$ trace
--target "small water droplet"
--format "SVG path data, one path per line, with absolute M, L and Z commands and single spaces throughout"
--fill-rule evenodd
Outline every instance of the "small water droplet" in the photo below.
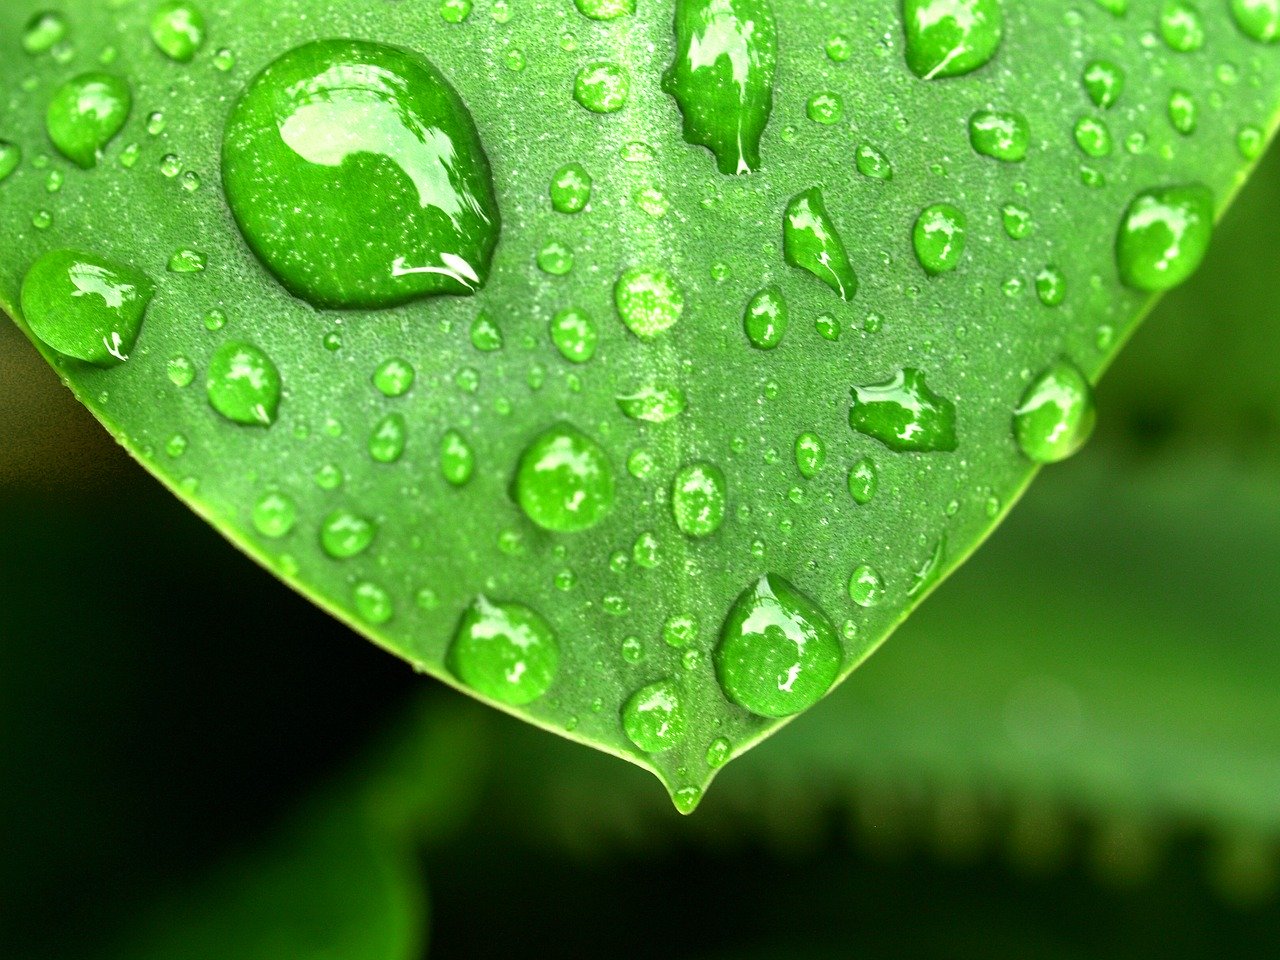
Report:
M 1121 221 L 1116 240 L 1116 257 L 1120 275 L 1125 284 L 1138 290 L 1155 292 L 1169 289 L 1185 281 L 1198 267 L 1208 248 L 1213 232 L 1214 201 L 1211 191 L 1203 185 L 1191 184 L 1151 189 L 1138 194 L 1129 205 Z
M 1025 159 L 1030 143 L 1030 129 L 1026 118 L 1019 113 L 988 110 L 983 110 L 972 114 L 969 123 L 970 142 L 975 151 L 982 155 L 1005 162 L 1019 162 Z
M 170 273 L 186 274 L 202 272 L 206 266 L 206 259 L 204 254 L 191 249 L 181 249 L 174 252 L 168 261 L 167 268 Z
M 681 414 L 686 408 L 686 397 L 684 391 L 674 384 L 663 382 L 656 382 L 646 385 L 631 393 L 616 398 L 619 407 L 625 415 L 632 419 L 656 423 L 663 423 Z
M 757 292 L 748 303 L 745 310 L 743 323 L 745 332 L 750 343 L 758 349 L 767 350 L 775 348 L 781 341 L 786 332 L 789 313 L 787 305 L 780 288 L 776 285 L 772 285 Z
M 1080 370 L 1064 359 L 1054 364 L 1039 374 L 1027 389 L 1014 413 L 1013 421 L 1014 433 L 1021 451 L 1032 461 L 1038 463 L 1054 463 L 1069 457 L 1083 446 L 1091 434 L 1096 421 L 1096 410 L 1089 381 Z
M 813 187 L 792 197 L 786 208 L 783 233 L 785 259 L 791 266 L 807 271 L 825 283 L 845 301 L 852 299 L 857 290 L 858 282 L 842 240 L 825 207 L 820 188 Z
M 84 169 L 93 168 L 99 161 L 106 146 L 124 126 L 132 106 L 132 95 L 125 81 L 113 75 L 99 72 L 90 72 L 78 76 L 66 82 L 54 93 L 46 113 L 46 130 L 52 142 L 62 154 Z
M 1198 122 L 1198 110 L 1196 102 L 1190 93 L 1181 89 L 1175 89 L 1170 94 L 1167 107 L 1168 118 L 1176 131 L 1185 136 L 1193 135 Z
M 226 48 L 222 48 L 214 52 L 212 59 L 214 67 L 221 72 L 228 72 L 235 66 L 235 56 L 233 52 Z
M 853 400 L 849 416 L 850 425 L 855 430 L 880 441 L 893 450 L 924 452 L 956 450 L 958 444 L 956 433 L 956 416 L 954 403 L 930 391 L 923 373 L 913 368 L 905 368 L 898 371 L 890 381 L 852 388 Z
M 538 267 L 545 272 L 554 276 L 562 276 L 567 274 L 573 269 L 574 261 L 573 251 L 565 244 L 558 240 L 550 240 L 543 244 L 537 253 L 536 260 Z
M 706 752 L 706 763 L 710 768 L 715 769 L 724 765 L 732 756 L 732 746 L 730 741 L 725 738 L 717 738 L 710 743 Z
M 321 523 L 320 540 L 322 548 L 327 555 L 334 559 L 348 559 L 362 553 L 371 546 L 377 534 L 377 527 L 374 522 L 347 509 L 339 509 L 328 514 Z
M 559 168 L 552 176 L 549 192 L 553 207 L 556 211 L 566 214 L 573 214 L 582 211 L 590 201 L 593 183 L 592 179 L 581 163 L 571 162 Z
M 622 272 L 614 286 L 614 299 L 617 312 L 626 327 L 642 340 L 651 340 L 675 324 L 680 318 L 684 308 L 684 295 L 674 278 L 665 270 L 648 267 L 633 267 Z
M 633 545 L 632 552 L 632 557 L 636 565 L 644 569 L 654 569 L 661 563 L 660 545 L 656 536 L 651 531 L 645 531 L 639 535 Z
M 454 486 L 462 486 L 470 480 L 474 470 L 475 458 L 473 450 L 461 433 L 453 429 L 448 429 L 442 436 L 440 448 L 441 473 L 447 482 Z
M 7 140 L 0 140 L 0 182 L 6 180 L 20 165 L 22 157 L 22 149 L 17 145 Z
M 377 390 L 390 399 L 402 396 L 412 387 L 416 374 L 412 365 L 407 361 L 400 358 L 390 358 L 378 366 L 373 375 L 372 381 Z
M 991 60 L 1000 45 L 1003 27 L 1002 13 L 998 0 L 903 0 L 903 14 L 905 30 L 905 53 L 907 64 L 915 75 L 926 80 L 964 75 L 981 67 Z
M 227 341 L 216 350 L 210 362 L 206 382 L 207 398 L 213 409 L 227 419 L 243 425 L 269 426 L 274 422 L 279 404 L 281 391 L 281 378 L 275 365 L 265 352 L 253 344 L 236 341 Z
M 1243 159 L 1251 161 L 1256 159 L 1260 156 L 1265 145 L 1265 135 L 1261 129 L 1252 125 L 1245 125 L 1239 129 L 1236 140 L 1237 147 Z M 2 169 L 2 160 L 0 160 L 0 169 Z
M 621 110 L 627 102 L 630 90 L 630 79 L 625 67 L 609 61 L 595 61 L 582 67 L 575 78 L 573 94 L 576 101 L 587 110 L 600 114 L 612 113 Z
M 877 571 L 869 565 L 861 564 L 853 570 L 848 583 L 848 595 L 857 604 L 865 608 L 870 608 L 878 605 L 883 599 L 885 595 L 885 588 L 883 580 Z
M 550 324 L 550 333 L 552 341 L 563 357 L 573 363 L 585 363 L 594 355 L 598 342 L 598 334 L 595 324 L 586 312 L 577 308 L 567 308 L 557 312 L 553 317 Z
M 803 432 L 797 436 L 794 446 L 794 454 L 797 468 L 804 478 L 811 479 L 821 471 L 826 461 L 826 450 L 825 445 L 819 436 L 812 432 Z
M 858 505 L 865 505 L 873 499 L 878 488 L 878 473 L 874 463 L 870 458 L 862 458 L 851 468 L 848 477 L 848 488 L 851 496 Z
M 391 413 L 380 419 L 371 431 L 368 442 L 368 451 L 371 458 L 377 462 L 387 464 L 397 462 L 403 454 L 406 445 L 407 427 L 404 416 L 398 413 Z
M 172 60 L 182 63 L 189 63 L 204 44 L 207 29 L 204 16 L 194 5 L 186 0 L 168 0 L 156 8 L 150 22 L 151 37 L 158 49 Z
M 470 330 L 470 337 L 473 347 L 482 352 L 493 352 L 501 349 L 504 341 L 501 331 L 488 314 L 482 311 L 473 320 Z
M 702 798 L 703 792 L 698 786 L 688 785 L 679 788 L 672 793 L 672 800 L 678 812 L 684 815 L 690 814 L 696 809 Z
M 683 735 L 685 723 L 679 688 L 673 679 L 665 679 L 647 685 L 634 692 L 622 707 L 622 720 L 625 733 L 634 745 L 646 753 L 658 753 L 673 747 Z
M 855 153 L 855 165 L 858 173 L 865 177 L 885 181 L 892 180 L 893 174 L 892 166 L 886 155 L 874 146 L 864 142 L 857 147 Z
M 963 254 L 966 240 L 967 222 L 965 215 L 957 208 L 949 204 L 939 203 L 925 208 L 918 217 L 913 228 L 912 238 L 914 251 L 919 262 L 927 273 L 934 276 L 955 270 Z
M 273 539 L 279 539 L 289 534 L 296 525 L 298 514 L 297 504 L 289 495 L 277 490 L 270 490 L 263 493 L 254 504 L 251 517 L 254 528 L 263 536 Z
M 357 614 L 365 621 L 374 625 L 382 625 L 392 620 L 394 609 L 390 596 L 383 587 L 368 581 L 361 581 L 353 588 L 353 601 Z
M 1205 31 L 1202 19 L 1197 9 L 1183 0 L 1166 0 L 1161 9 L 1159 23 L 1161 35 L 1168 47 L 1177 52 L 1190 52 L 1198 50 L 1205 45 Z
M 473 0 L 441 0 L 439 8 L 440 17 L 447 23 L 456 24 L 464 22 L 470 15 L 473 9 Z
M 33 14 L 25 24 L 22 37 L 22 47 L 28 53 L 34 55 L 47 52 L 67 38 L 68 26 L 63 14 L 55 11 L 44 11 Z
M 1116 103 L 1124 89 L 1125 72 L 1113 62 L 1102 60 L 1094 60 L 1087 65 L 1082 75 L 1082 83 L 1086 92 L 1094 104 L 1101 109 L 1108 109 Z
M 521 604 L 493 602 L 480 595 L 462 615 L 447 655 L 448 666 L 459 680 L 482 695 L 507 705 L 525 705 L 543 696 L 553 683 L 558 670 L 560 657 L 559 644 L 551 627 L 538 613 Z
M 167 365 L 167 371 L 170 381 L 179 388 L 184 388 L 194 381 L 195 373 L 195 367 L 191 360 L 185 356 L 177 355 L 170 359 Z
M 806 105 L 806 115 L 811 121 L 823 125 L 832 125 L 838 123 L 843 118 L 844 104 L 839 95 L 831 91 L 822 91 L 811 96 Z
M 514 483 L 515 498 L 529 519 L 544 529 L 556 532 L 576 532 L 595 526 L 612 507 L 614 500 L 614 483 L 612 469 L 604 450 L 592 439 L 568 424 L 560 423 L 545 430 L 532 441 L 522 454 L 516 472 Z
M 1066 280 L 1062 271 L 1053 265 L 1047 265 L 1038 272 L 1035 278 L 1035 285 L 1037 294 L 1043 305 L 1050 307 L 1060 306 L 1066 299 Z
M 1002 209 L 1002 223 L 1007 235 L 1012 239 L 1017 240 L 1022 239 L 1029 233 L 1032 223 L 1031 215 L 1029 211 L 1019 205 L 1010 203 L 1005 205 Z
M 676 525 L 687 536 L 698 538 L 709 536 L 718 530 L 724 519 L 727 508 L 727 493 L 726 482 L 723 472 L 713 464 L 700 462 L 686 465 L 679 470 L 672 483 L 671 506 Z

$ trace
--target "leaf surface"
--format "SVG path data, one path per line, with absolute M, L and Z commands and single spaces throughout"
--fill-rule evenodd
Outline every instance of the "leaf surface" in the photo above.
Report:
M 1194 269 L 1211 215 L 1226 203 L 1273 127 L 1280 65 L 1257 22 L 1226 3 L 1032 4 L 981 2 L 986 32 L 958 40 L 922 28 L 916 3 L 871 2 L 846 10 L 792 0 L 726 5 L 761 28 L 741 64 L 749 66 L 740 98 L 723 100 L 729 76 L 667 69 L 698 57 L 669 2 L 602 20 L 607 4 L 445 3 L 427 10 L 376 0 L 205 4 L 195 51 L 145 4 L 67 3 L 59 36 L 27 26 L 45 6 L 23 0 L 0 11 L 3 131 L 18 165 L 0 186 L 0 300 L 100 420 L 164 483 L 275 574 L 413 665 L 526 720 L 652 769 L 689 811 L 721 764 L 775 730 L 857 667 L 998 522 L 1036 472 L 1022 448 L 1059 455 L 1075 443 L 1041 445 L 1055 424 L 1012 422 L 1032 382 L 1061 363 L 1094 381 L 1153 298 L 1145 290 Z M 436 189 L 343 142 L 369 135 L 370 118 L 279 136 L 348 181 L 326 210 L 349 216 L 341 230 L 288 211 L 327 196 L 289 156 L 223 133 L 255 75 L 290 51 L 324 37 L 397 46 L 380 69 L 434 70 L 454 88 L 475 127 L 454 130 L 472 174 L 480 154 L 490 168 L 500 234 L 473 282 L 455 262 L 439 296 L 399 270 L 361 287 L 364 262 L 399 224 L 408 189 Z M 22 281 L 41 255 L 69 248 L 97 259 L 147 305 L 126 363 L 98 367 L 54 352 L 57 287 Z M 109 99 L 118 86 L 96 74 L 125 81 L 130 109 L 114 134 L 120 98 L 67 129 L 68 80 Z M 476 186 L 467 229 L 481 230 L 490 203 Z M 1117 243 L 1127 211 L 1157 229 Z M 757 160 L 745 146 L 769 101 Z M 1087 436 L 1085 415 L 1066 426 Z

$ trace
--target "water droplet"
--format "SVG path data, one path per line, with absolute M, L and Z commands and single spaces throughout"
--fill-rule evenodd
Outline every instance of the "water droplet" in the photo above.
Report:
M 810 432 L 804 432 L 797 436 L 794 446 L 794 454 L 797 468 L 804 478 L 811 479 L 821 471 L 826 461 L 826 449 L 824 443 L 816 433 Z
M 587 313 L 577 308 L 567 308 L 557 312 L 553 317 L 550 324 L 550 334 L 554 344 L 565 359 L 575 363 L 585 363 L 594 355 L 598 341 L 598 333 L 595 325 Z
M 1231 0 L 1231 11 L 1238 28 L 1250 38 L 1263 43 L 1272 43 L 1280 38 L 1280 3 L 1275 0 Z
M 584 167 L 580 163 L 572 162 L 559 168 L 552 176 L 549 193 L 553 207 L 556 211 L 567 214 L 572 214 L 582 211 L 590 201 L 593 183 L 592 179 Z
M 1069 457 L 1083 446 L 1091 434 L 1096 421 L 1096 410 L 1089 381 L 1080 370 L 1064 359 L 1052 365 L 1035 378 L 1024 394 L 1013 416 L 1014 433 L 1021 450 L 1031 460 L 1038 463 L 1054 463 Z
M 643 480 L 649 477 L 656 467 L 656 463 L 652 455 L 642 449 L 637 449 L 630 454 L 627 461 L 627 468 L 629 473 L 638 480 Z
M 673 747 L 684 734 L 684 718 L 679 689 L 675 681 L 671 679 L 665 679 L 644 686 L 631 695 L 622 707 L 622 722 L 626 734 L 635 746 L 648 753 L 658 753 Z
M 824 282 L 845 301 L 851 300 L 857 291 L 858 282 L 841 238 L 825 207 L 820 188 L 813 187 L 792 197 L 786 208 L 783 233 L 785 260 L 792 266 L 807 271 Z
M 780 288 L 776 285 L 772 285 L 757 292 L 748 303 L 744 313 L 744 329 L 750 343 L 755 347 L 762 350 L 774 349 L 781 342 L 788 325 L 788 308 Z
M 22 312 L 28 326 L 41 341 L 58 353 L 100 366 L 114 366 L 126 360 L 138 336 L 145 312 L 154 292 L 154 285 L 145 274 L 131 266 L 92 254 L 71 250 L 55 250 L 44 254 L 30 266 L 23 281 L 20 298 Z
M 213 333 L 220 330 L 226 325 L 227 317 L 223 311 L 216 309 L 212 309 L 205 317 L 203 322 L 206 329 Z
M 188 446 L 187 438 L 182 433 L 175 433 L 166 442 L 165 447 L 165 451 L 170 458 L 176 459 L 182 456 L 185 452 Z
M 709 536 L 719 528 L 725 517 L 727 506 L 726 482 L 723 472 L 713 464 L 701 462 L 686 465 L 680 469 L 673 480 L 671 502 L 673 515 L 677 526 L 685 535 L 697 538 Z
M 22 158 L 21 148 L 12 142 L 0 140 L 0 182 L 6 180 L 18 167 Z
M 553 683 L 558 670 L 560 654 L 558 642 L 550 625 L 536 612 L 522 604 L 493 602 L 480 595 L 463 614 L 448 652 L 448 666 L 461 682 L 482 695 L 508 705 L 525 705 L 543 696 Z
M 388 398 L 394 398 L 402 396 L 410 390 L 416 375 L 413 367 L 409 362 L 399 358 L 390 358 L 378 366 L 373 375 L 372 381 L 376 389 Z
M 1200 14 L 1192 5 L 1181 0 L 1166 0 L 1161 9 L 1159 21 L 1161 35 L 1167 45 L 1173 50 L 1179 52 L 1190 52 L 1198 50 L 1205 45 L 1205 30 Z
M 202 272 L 206 266 L 206 259 L 203 253 L 190 249 L 180 249 L 173 254 L 169 260 L 167 266 L 168 271 L 172 273 L 185 274 Z
M 856 148 L 855 155 L 855 165 L 858 173 L 865 177 L 885 181 L 892 180 L 893 176 L 892 166 L 885 154 L 871 144 L 863 143 Z
M 327 40 L 305 44 L 281 56 L 257 75 L 234 106 L 226 125 L 222 147 L 223 179 L 229 205 L 249 245 L 288 290 L 318 307 L 381 309 L 435 293 L 469 294 L 485 282 L 500 225 L 487 157 L 466 106 L 438 70 L 425 59 L 401 49 L 363 41 Z
M 885 593 L 884 583 L 878 572 L 869 565 L 863 564 L 858 566 L 853 570 L 848 583 L 848 595 L 857 604 L 865 608 L 870 608 L 876 606 L 883 600 Z
M 1097 158 L 1109 155 L 1113 148 L 1113 141 L 1108 127 L 1099 119 L 1088 116 L 1083 116 L 1078 119 L 1074 127 L 1074 138 L 1080 150 L 1088 156 Z
M 635 0 L 574 0 L 578 10 L 585 16 L 595 20 L 606 21 L 634 13 L 636 7 Z
M 422 587 L 415 593 L 415 604 L 420 610 L 427 611 L 432 611 L 438 609 L 440 605 L 440 600 L 436 591 L 429 587 Z
M 575 78 L 573 94 L 576 101 L 587 110 L 600 114 L 612 113 L 621 110 L 629 99 L 630 79 L 628 73 L 621 65 L 607 61 L 595 61 L 582 67 Z
M 296 524 L 298 515 L 297 503 L 288 495 L 276 490 L 269 490 L 261 495 L 255 503 L 252 512 L 252 522 L 254 527 L 262 536 L 274 539 L 279 539 L 289 534 Z
M 173 154 L 166 154 L 161 159 L 160 165 L 159 169 L 163 176 L 170 178 L 176 177 L 181 170 L 181 161 L 179 157 Z
M 504 340 L 500 330 L 487 313 L 482 311 L 474 318 L 470 328 L 470 337 L 473 347 L 482 352 L 492 352 L 502 349 Z
M 707 147 L 715 156 L 719 172 L 730 175 L 746 174 L 760 168 L 759 143 L 772 111 L 776 50 L 776 28 L 769 0 L 687 0 L 677 5 L 674 25 L 676 50 L 674 61 L 663 75 L 662 88 L 676 100 L 683 118 L 683 135 L 686 142 Z
M 205 43 L 206 27 L 205 19 L 199 10 L 187 0 L 168 0 L 156 8 L 150 23 L 150 35 L 158 49 L 172 60 L 182 63 L 189 63 Z
M 1138 290 L 1155 292 L 1169 289 L 1185 281 L 1198 267 L 1208 248 L 1213 232 L 1214 201 L 1211 191 L 1203 185 L 1191 184 L 1151 189 L 1138 194 L 1129 205 L 1121 221 L 1116 240 L 1116 254 L 1119 273 L 1125 284 Z
M 441 473 L 447 482 L 454 486 L 462 486 L 468 482 L 474 470 L 475 457 L 472 449 L 460 432 L 450 429 L 442 435 L 440 450 Z
M 964 75 L 978 69 L 993 58 L 1001 41 L 1003 20 L 998 0 L 903 0 L 906 62 L 915 75 L 926 80 Z
M 183 173 L 180 182 L 182 188 L 188 192 L 194 192 L 199 189 L 201 182 L 200 176 L 196 172 L 188 170 Z
M 46 128 L 51 141 L 62 154 L 84 169 L 93 168 L 99 161 L 106 146 L 122 129 L 132 107 L 131 91 L 124 80 L 106 73 L 90 72 L 78 76 L 64 83 L 53 95 L 46 114 Z
M 383 587 L 368 581 L 361 581 L 353 589 L 353 601 L 357 614 L 365 621 L 374 625 L 381 625 L 391 621 L 394 611 L 390 596 Z
M 716 769 L 728 762 L 732 754 L 732 746 L 729 740 L 722 738 L 717 738 L 710 743 L 706 752 L 706 763 L 711 769 Z
M 843 656 L 834 627 L 821 609 L 783 578 L 769 573 L 742 592 L 735 601 L 723 625 L 720 642 L 714 653 L 718 679 L 728 698 L 758 716 L 781 717 L 792 715 L 812 706 L 829 690 L 839 671 Z
M 1082 83 L 1089 97 L 1096 106 L 1106 110 L 1116 103 L 1124 89 L 1125 72 L 1111 61 L 1095 60 L 1087 65 L 1082 76 Z
M 1241 156 L 1246 160 L 1255 160 L 1260 156 L 1265 145 L 1265 135 L 1261 129 L 1252 125 L 1246 125 L 1241 127 L 1237 134 L 1236 143 Z M 0 154 L 0 170 L 4 169 L 3 164 L 2 154 Z M 1 181 L 4 175 L 0 175 Z
M 320 532 L 320 540 L 322 548 L 327 555 L 335 559 L 348 559 L 365 551 L 373 542 L 377 533 L 377 527 L 374 522 L 347 509 L 339 509 L 327 515 L 322 522 Z
M 677 789 L 672 795 L 673 803 L 680 814 L 686 815 L 690 814 L 696 809 L 702 798 L 704 792 L 697 786 L 689 785 Z
M 618 315 L 629 330 L 642 340 L 651 340 L 672 326 L 679 320 L 684 308 L 684 295 L 673 277 L 665 270 L 646 267 L 634 267 L 624 271 L 614 285 L 614 299 Z
M 397 462 L 403 454 L 406 444 L 407 428 L 405 418 L 400 413 L 392 413 L 383 417 L 375 425 L 368 439 L 368 450 L 371 458 L 377 462 L 387 464 Z
M 940 577 L 946 553 L 946 537 L 942 536 L 935 544 L 932 552 L 918 568 L 913 571 L 912 579 L 907 591 L 908 598 L 914 598 L 920 596 L 936 583 Z
M 473 9 L 473 0 L 441 0 L 439 10 L 441 18 L 447 23 L 456 24 L 464 22 L 470 15 Z
M 1168 116 L 1171 124 L 1179 133 L 1185 136 L 1194 133 L 1198 120 L 1198 110 L 1195 100 L 1189 92 L 1181 89 L 1175 89 L 1170 94 L 1167 107 Z
M 1007 235 L 1012 239 L 1018 240 L 1024 238 L 1029 233 L 1032 223 L 1030 211 L 1016 204 L 1006 204 L 1002 209 L 1002 223 Z
M 824 125 L 832 125 L 837 123 L 842 119 L 844 107 L 843 102 L 839 95 L 829 91 L 822 91 L 810 97 L 806 106 L 806 114 L 811 121 Z
M 969 123 L 970 142 L 975 151 L 982 155 L 1006 162 L 1019 162 L 1025 159 L 1030 143 L 1030 131 L 1028 122 L 1020 113 L 983 110 L 972 114 Z
M 689 616 L 673 616 L 666 621 L 663 628 L 663 638 L 665 643 L 674 648 L 685 648 L 697 637 L 697 623 Z
M 168 377 L 173 384 L 180 388 L 184 388 L 194 381 L 195 373 L 195 367 L 191 360 L 185 356 L 179 355 L 170 359 L 167 366 Z
M 957 446 L 955 408 L 953 403 L 929 390 L 923 373 L 916 369 L 906 368 L 897 372 L 891 380 L 871 385 L 854 387 L 849 419 L 852 428 L 883 443 L 894 450 L 923 452 L 956 450 Z
M 236 61 L 234 53 L 230 49 L 222 48 L 214 52 L 212 59 L 214 67 L 221 72 L 229 72 L 234 66 Z
M 333 464 L 328 463 L 321 466 L 313 476 L 313 480 L 320 489 L 331 491 L 341 487 L 345 478 L 342 470 Z
M 925 208 L 915 222 L 912 238 L 916 257 L 926 272 L 934 276 L 956 269 L 964 251 L 966 237 L 967 221 L 965 215 L 957 208 L 948 204 L 940 203 Z
M 540 527 L 555 532 L 574 532 L 588 529 L 601 521 L 614 503 L 614 483 L 612 470 L 605 452 L 597 443 L 570 425 L 561 423 L 547 429 L 532 441 L 522 455 L 515 475 L 514 496 L 526 515 Z
M 625 415 L 632 419 L 658 423 L 663 423 L 681 414 L 686 409 L 686 396 L 683 390 L 674 384 L 663 382 L 655 382 L 646 385 L 628 395 L 619 396 L 615 399 L 619 407 Z
M 47 52 L 66 38 L 68 31 L 67 22 L 61 13 L 54 11 L 44 11 L 32 15 L 25 25 L 22 38 L 22 46 L 27 53 L 34 55 Z
M 573 251 L 561 241 L 555 240 L 550 240 L 543 245 L 537 253 L 536 260 L 538 267 L 545 272 L 554 276 L 562 276 L 567 274 L 572 270 L 574 263 Z
M 661 560 L 660 545 L 656 536 L 651 531 L 644 531 L 637 538 L 633 545 L 632 552 L 632 557 L 637 566 L 646 569 L 653 569 L 660 565 Z
M 1064 301 L 1066 296 L 1066 281 L 1063 272 L 1054 265 L 1047 265 L 1038 272 L 1035 278 L 1035 285 L 1037 294 L 1043 305 L 1050 307 L 1060 306 Z
M 245 342 L 227 341 L 216 350 L 210 362 L 206 382 L 207 398 L 213 409 L 227 419 L 240 424 L 268 426 L 274 422 L 280 400 L 281 379 L 275 364 L 259 347 Z
M 848 488 L 851 496 L 858 505 L 865 505 L 873 499 L 878 488 L 878 474 L 874 462 L 868 458 L 862 458 L 850 470 L 848 477 Z

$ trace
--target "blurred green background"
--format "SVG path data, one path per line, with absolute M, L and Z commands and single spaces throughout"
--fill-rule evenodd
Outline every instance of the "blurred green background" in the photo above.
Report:
M 174 501 L 101 432 L 10 325 L 0 326 L 0 896 L 0 957 L 385 960 L 504 957 L 824 958 L 829 957 L 1216 957 L 1270 954 L 1280 920 L 1280 378 L 1280 271 L 1280 155 L 1273 151 L 1232 210 L 1199 277 L 1162 303 L 1099 388 L 1099 434 L 1076 460 L 1047 471 L 1001 530 L 862 670 L 818 708 L 727 769 L 695 816 L 681 819 L 648 775 L 475 706 L 368 644 L 285 590 Z

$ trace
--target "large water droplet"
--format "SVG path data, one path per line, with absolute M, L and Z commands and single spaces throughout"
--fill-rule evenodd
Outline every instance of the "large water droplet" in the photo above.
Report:
M 1201 16 L 1196 8 L 1183 0 L 1165 0 L 1160 12 L 1159 23 L 1161 34 L 1167 45 L 1173 50 L 1179 52 L 1190 52 L 1198 50 L 1205 45 L 1205 30 Z
M 929 390 L 923 373 L 916 369 L 906 368 L 899 371 L 891 380 L 876 384 L 854 387 L 849 419 L 852 428 L 878 440 L 894 450 L 923 452 L 954 451 L 957 447 L 955 404 Z
M 785 259 L 790 265 L 807 271 L 822 280 L 845 301 L 851 300 L 857 291 L 858 282 L 841 238 L 825 207 L 820 188 L 813 187 L 792 197 L 786 208 L 783 234 Z
M 209 404 L 222 416 L 236 423 L 247 425 L 269 426 L 275 419 L 281 395 L 281 378 L 275 365 L 268 355 L 253 344 L 235 341 L 224 342 L 215 352 L 208 367 L 206 387 Z
M 781 290 L 777 285 L 772 285 L 757 292 L 747 304 L 743 320 L 744 330 L 752 346 L 762 350 L 774 349 L 781 341 L 787 330 L 789 311 Z
M 1199 183 L 1151 189 L 1138 194 L 1129 205 L 1121 221 L 1116 240 L 1116 256 L 1120 276 L 1125 284 L 1139 290 L 1154 292 L 1169 289 L 1185 281 L 1198 267 L 1207 251 L 1213 232 L 1214 200 L 1210 190 Z
M 150 30 L 153 41 L 160 50 L 172 60 L 183 63 L 190 62 L 205 42 L 206 24 L 204 16 L 189 0 L 168 0 L 155 9 L 150 24 Z
M 676 5 L 675 28 L 676 55 L 663 77 L 663 89 L 676 99 L 683 118 L 684 140 L 709 148 L 715 154 L 718 169 L 725 174 L 746 174 L 760 168 L 759 143 L 772 109 L 776 48 L 776 27 L 768 0 L 686 0 Z
M 515 498 L 526 514 L 537 525 L 554 532 L 572 532 L 584 530 L 597 524 L 612 507 L 614 500 L 614 483 L 612 470 L 605 452 L 597 443 L 570 425 L 562 423 L 547 429 L 531 442 L 522 455 L 516 471 L 513 492 Z
M 46 127 L 50 139 L 61 153 L 84 169 L 90 169 L 97 164 L 106 146 L 124 126 L 132 106 L 131 91 L 123 79 L 106 73 L 92 72 L 79 75 L 63 84 L 53 95 L 46 114 Z
M 931 275 L 938 275 L 955 270 L 963 254 L 966 238 L 967 223 L 965 215 L 953 205 L 939 203 L 929 206 L 922 211 L 915 223 L 912 236 L 914 251 L 922 267 Z
M 629 739 L 640 749 L 648 753 L 659 753 L 675 745 L 684 734 L 684 719 L 678 686 L 674 680 L 665 679 L 644 686 L 631 695 L 622 707 L 622 718 L 624 729 Z
M 926 80 L 967 74 L 986 64 L 996 53 L 1002 37 L 1003 21 L 999 0 L 903 0 L 906 62 L 915 75 Z
M 607 61 L 596 61 L 586 65 L 579 70 L 574 82 L 574 96 L 578 103 L 589 111 L 602 114 L 616 112 L 624 107 L 629 97 L 630 81 L 628 72 L 621 65 Z
M 1054 463 L 1069 457 L 1083 446 L 1092 432 L 1096 421 L 1096 410 L 1089 381 L 1081 371 L 1068 361 L 1063 360 L 1051 366 L 1039 374 L 1027 389 L 1014 413 L 1013 428 L 1019 447 L 1028 458 L 1037 463 Z
M 685 466 L 676 474 L 672 484 L 672 512 L 678 528 L 686 535 L 692 537 L 706 537 L 714 533 L 723 522 L 727 508 L 727 487 L 723 472 L 711 463 L 693 463 Z
M 835 629 L 821 608 L 780 576 L 767 574 L 739 595 L 727 616 L 715 654 L 715 664 L 720 684 L 729 698 L 752 713 L 769 718 L 793 715 L 813 705 L 827 692 L 840 670 L 842 653 Z
M 256 77 L 232 109 L 223 138 L 223 179 L 231 209 L 250 246 L 290 292 L 320 307 L 387 307 L 430 294 L 469 294 L 485 282 L 499 231 L 499 216 L 487 158 L 468 110 L 444 77 L 428 61 L 401 49 L 363 41 L 326 40 L 308 43 L 281 56 Z
M 482 695 L 507 705 L 525 705 L 541 697 L 553 684 L 559 665 L 559 646 L 552 628 L 541 616 L 528 607 L 514 603 L 497 603 L 481 595 L 467 609 L 462 616 L 448 652 L 447 661 L 450 670 L 465 684 Z
M 644 267 L 626 269 L 619 277 L 614 286 L 615 305 L 620 318 L 630 331 L 643 340 L 651 340 L 672 326 L 679 320 L 684 308 L 684 295 L 673 277 L 666 270 Z
M 55 250 L 44 254 L 33 263 L 24 278 L 20 296 L 20 305 L 28 327 L 44 343 L 61 354 L 101 366 L 113 366 L 126 360 L 138 336 L 145 312 L 154 292 L 154 285 L 147 276 L 135 268 L 92 254 L 71 250 Z
M 1235 21 L 1241 31 L 1254 40 L 1265 43 L 1272 43 L 1280 39 L 1280 0 L 1231 0 L 1231 11 Z

